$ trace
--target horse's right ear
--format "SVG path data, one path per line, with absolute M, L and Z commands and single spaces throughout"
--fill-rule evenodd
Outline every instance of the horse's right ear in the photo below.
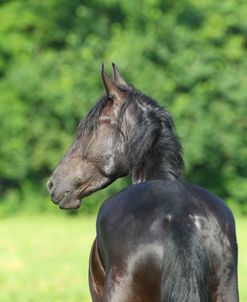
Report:
M 102 64 L 101 72 L 102 76 L 102 78 L 105 88 L 107 95 L 108 93 L 109 98 L 113 100 L 114 102 L 115 103 L 119 105 L 121 104 L 124 98 L 124 92 L 120 90 L 116 84 L 108 75 L 104 70 L 104 64 Z
M 128 86 L 127 82 L 125 81 L 121 75 L 121 74 L 116 64 L 114 63 L 112 63 L 113 72 L 114 80 L 118 86 L 119 85 Z

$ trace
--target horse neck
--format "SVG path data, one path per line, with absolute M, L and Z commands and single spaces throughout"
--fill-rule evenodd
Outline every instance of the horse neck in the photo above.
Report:
M 181 150 L 173 150 L 172 146 L 164 146 L 161 148 L 162 143 L 159 141 L 153 146 L 152 150 L 144 161 L 140 168 L 133 168 L 130 174 L 132 178 L 132 183 L 138 183 L 157 179 L 170 180 L 174 181 L 175 180 L 182 180 L 183 164 L 183 160 L 181 154 Z
M 126 160 L 129 166 L 129 174 L 132 178 L 132 182 L 135 183 L 158 179 L 178 180 L 182 179 L 183 166 L 182 149 L 177 135 L 175 130 L 171 116 L 163 109 L 159 107 L 150 99 L 144 95 L 140 96 L 136 95 L 129 97 L 124 113 L 122 133 L 125 133 L 125 142 L 127 142 L 126 151 L 127 156 Z M 140 100 L 135 102 L 135 98 Z
M 162 168 L 157 164 L 152 164 L 150 163 L 152 162 L 148 161 L 143 164 L 143 167 L 137 170 L 133 170 L 131 174 L 133 184 L 148 181 L 158 179 L 163 179 L 165 180 L 170 179 L 170 178 L 167 172 L 162 170 Z

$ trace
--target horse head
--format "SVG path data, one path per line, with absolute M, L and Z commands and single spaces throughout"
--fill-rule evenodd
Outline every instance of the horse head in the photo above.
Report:
M 100 99 L 96 105 L 81 122 L 78 128 L 77 134 L 75 139 L 68 151 L 60 162 L 50 178 L 47 185 L 53 202 L 59 205 L 60 208 L 78 208 L 80 205 L 80 199 L 108 185 L 118 178 L 128 174 L 128 165 L 125 158 L 126 151 L 124 142 L 125 140 L 123 130 L 116 131 L 119 125 L 118 120 L 119 111 L 130 88 L 122 77 L 116 65 L 113 63 L 113 70 L 114 80 L 112 80 L 104 70 L 104 66 L 102 63 L 102 71 L 101 73 L 106 93 Z

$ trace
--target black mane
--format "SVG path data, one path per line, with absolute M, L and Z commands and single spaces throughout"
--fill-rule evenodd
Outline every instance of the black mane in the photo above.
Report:
M 127 89 L 122 87 L 121 88 L 127 92 L 126 97 L 120 109 L 118 117 L 118 122 L 116 128 L 116 135 L 120 126 L 127 109 L 129 110 L 131 117 L 131 124 L 132 129 L 129 137 L 127 154 L 131 169 L 137 171 L 141 168 L 144 162 L 150 158 L 154 158 L 161 163 L 160 171 L 161 169 L 164 175 L 170 179 L 174 179 L 178 180 L 182 179 L 184 165 L 181 145 L 178 137 L 176 133 L 175 127 L 171 116 L 164 108 L 159 106 L 156 101 L 151 98 L 132 88 Z M 107 95 L 104 95 L 89 112 L 84 120 L 82 120 L 78 127 L 78 129 L 76 141 L 89 139 L 93 131 L 97 131 L 99 119 L 102 111 L 109 99 Z

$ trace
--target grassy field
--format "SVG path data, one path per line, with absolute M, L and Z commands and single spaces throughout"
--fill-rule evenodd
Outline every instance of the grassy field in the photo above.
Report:
M 0 223 L 0 302 L 87 302 L 91 301 L 89 294 L 87 276 L 88 264 L 88 260 L 91 244 L 95 235 L 95 217 L 71 217 L 62 215 L 60 216 L 45 216 L 15 217 L 3 219 Z M 247 302 L 247 238 L 246 234 L 247 228 L 247 218 L 237 218 L 237 227 L 239 246 L 239 276 L 240 302 Z

